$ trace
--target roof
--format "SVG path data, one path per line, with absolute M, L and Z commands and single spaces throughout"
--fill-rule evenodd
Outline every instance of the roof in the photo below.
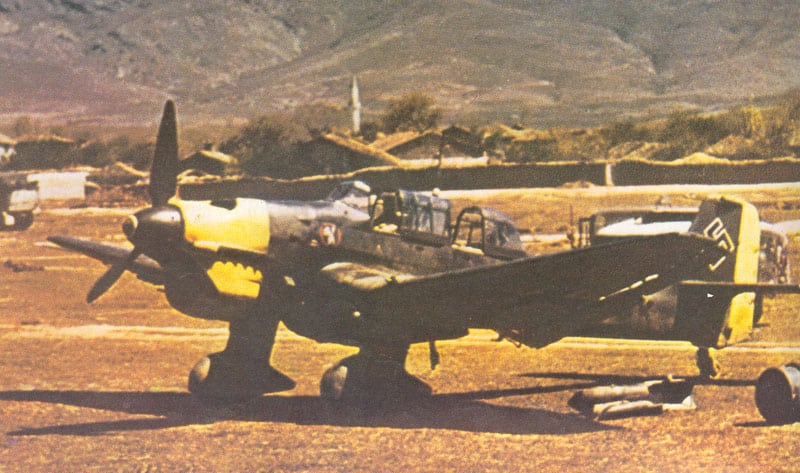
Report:
M 441 132 L 434 130 L 426 130 L 425 132 L 421 133 L 414 131 L 407 131 L 394 133 L 378 139 L 369 144 L 372 147 L 386 151 L 390 151 L 396 148 L 413 142 L 418 139 L 428 137 L 432 135 L 441 136 Z
M 377 139 L 369 144 L 374 148 L 386 151 L 406 143 L 420 136 L 420 133 L 413 131 L 407 131 L 403 132 L 397 132 Z
M 440 160 L 436 158 L 416 159 L 411 159 L 403 160 L 407 163 L 420 167 L 428 167 L 441 165 L 444 168 L 448 167 L 453 168 L 474 167 L 487 166 L 489 163 L 489 158 L 486 156 L 475 157 L 461 156 L 455 156 L 453 157 L 444 157 Z
M 0 145 L 10 146 L 14 146 L 16 144 L 16 140 L 13 139 L 5 135 L 1 134 L 0 135 Z
M 208 150 L 199 150 L 183 159 L 186 160 L 193 158 L 197 158 L 202 157 L 217 161 L 224 164 L 230 164 L 233 158 L 229 155 L 218 151 Z
M 551 133 L 547 131 L 543 131 L 529 128 L 521 129 L 517 129 L 506 126 L 506 125 L 499 124 L 486 127 L 483 131 L 483 137 L 484 139 L 494 135 L 499 136 L 507 140 L 518 142 L 523 141 L 548 140 L 553 139 Z
M 17 138 L 17 145 L 24 143 L 41 143 L 45 142 L 52 143 L 56 143 L 73 144 L 76 142 L 74 140 L 64 137 L 52 134 L 39 134 L 35 135 L 24 135 Z
M 326 133 L 321 136 L 321 138 L 336 145 L 350 150 L 356 153 L 373 158 L 385 164 L 400 167 L 404 166 L 403 161 L 391 154 L 385 151 L 363 143 L 353 139 L 344 137 L 330 133 Z

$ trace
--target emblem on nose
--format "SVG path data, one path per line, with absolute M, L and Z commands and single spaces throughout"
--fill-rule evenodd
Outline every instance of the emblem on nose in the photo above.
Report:
M 320 226 L 318 234 L 318 240 L 322 246 L 336 246 L 340 244 L 342 239 L 342 235 L 341 231 L 335 223 L 325 222 Z

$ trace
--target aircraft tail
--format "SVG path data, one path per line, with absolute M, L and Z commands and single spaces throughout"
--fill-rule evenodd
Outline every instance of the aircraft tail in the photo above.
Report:
M 701 204 L 698 213 L 689 230 L 715 240 L 721 248 L 726 249 L 729 253 L 709 267 L 708 277 L 702 278 L 713 281 L 725 281 L 741 283 L 747 283 L 756 282 L 758 271 L 758 256 L 760 237 L 760 226 L 758 213 L 754 206 L 742 200 L 722 197 L 717 199 L 708 199 Z
M 705 274 L 699 277 L 700 281 L 685 282 L 678 286 L 678 304 L 675 329 L 680 338 L 689 340 L 699 346 L 708 347 L 720 347 L 746 339 L 752 332 L 755 309 L 755 292 L 743 292 L 742 286 L 757 284 L 760 235 L 760 226 L 758 213 L 754 206 L 740 199 L 720 198 L 706 200 L 701 205 L 697 216 L 689 230 L 715 240 L 727 253 L 709 266 Z

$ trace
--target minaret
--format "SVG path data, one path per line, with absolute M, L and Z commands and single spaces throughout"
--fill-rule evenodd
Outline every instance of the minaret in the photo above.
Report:
M 360 134 L 361 110 L 361 105 L 359 97 L 359 92 L 357 78 L 354 74 L 352 81 L 351 94 L 350 106 L 352 107 L 352 113 L 353 127 L 352 131 L 354 135 Z

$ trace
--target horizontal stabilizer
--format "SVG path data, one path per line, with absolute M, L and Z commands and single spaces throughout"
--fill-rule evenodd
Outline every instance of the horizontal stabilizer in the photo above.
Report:
M 706 281 L 681 281 L 681 286 L 691 287 L 713 291 L 717 294 L 724 293 L 728 298 L 738 294 L 746 292 L 751 292 L 765 294 L 796 294 L 800 293 L 800 285 L 796 284 L 754 283 L 745 283 Z

